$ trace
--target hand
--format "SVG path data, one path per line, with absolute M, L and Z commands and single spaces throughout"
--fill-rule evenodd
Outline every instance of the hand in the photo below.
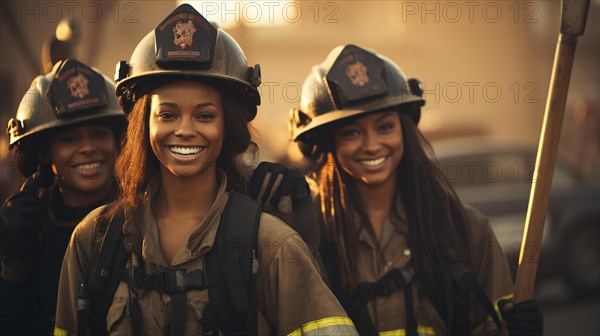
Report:
M 249 194 L 263 207 L 263 211 L 268 212 L 280 218 L 298 233 L 314 254 L 318 251 L 319 241 L 319 224 L 313 204 L 309 186 L 305 178 L 297 167 L 268 162 L 261 162 L 255 170 L 249 183 Z
M 310 189 L 306 181 L 299 168 L 292 166 L 287 166 L 277 163 L 265 162 L 261 162 L 254 171 L 249 184 L 249 190 L 250 196 L 256 200 L 263 208 L 263 210 L 268 212 L 276 209 L 283 214 L 290 214 L 294 208 L 301 208 L 312 202 Z
M 539 336 L 543 335 L 543 314 L 537 301 L 533 300 L 528 300 L 520 302 L 516 304 L 512 301 L 508 300 L 500 300 L 498 304 L 502 317 L 509 332 L 509 336 Z
M 21 190 L 9 198 L 2 207 L 0 211 L 0 260 L 2 263 L 2 275 L 4 278 L 6 274 L 21 274 L 26 273 L 34 267 L 39 260 L 41 245 L 41 234 L 46 211 L 43 201 L 34 193 L 38 190 L 35 178 L 29 178 L 24 184 Z

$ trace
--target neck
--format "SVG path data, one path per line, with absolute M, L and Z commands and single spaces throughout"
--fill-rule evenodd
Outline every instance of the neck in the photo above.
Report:
M 216 172 L 216 168 L 211 172 L 188 178 L 181 178 L 173 175 L 169 172 L 165 170 L 161 170 L 161 182 L 159 191 L 153 201 L 153 207 L 159 215 L 182 215 L 186 214 L 195 217 L 203 217 L 215 200 L 218 189 Z
M 355 184 L 362 205 L 368 215 L 374 212 L 378 213 L 383 211 L 387 214 L 391 208 L 396 190 L 396 184 L 394 180 L 394 183 L 384 183 L 377 185 L 370 185 L 359 182 Z
M 61 197 L 65 205 L 71 207 L 75 208 L 89 206 L 95 203 L 97 203 L 107 198 L 114 191 L 114 187 L 111 181 L 104 186 L 100 189 L 95 191 L 83 191 L 77 190 L 61 184 L 59 184 L 59 190 L 61 194 Z
M 390 211 L 396 190 L 396 179 L 392 181 L 376 185 L 365 184 L 360 182 L 356 183 L 357 192 L 362 206 L 369 219 L 377 240 L 381 239 L 383 223 Z

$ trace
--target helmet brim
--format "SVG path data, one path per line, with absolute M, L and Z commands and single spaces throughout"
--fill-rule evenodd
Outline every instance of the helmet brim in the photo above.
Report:
M 96 121 L 107 121 L 121 124 L 124 128 L 126 122 L 125 117 L 122 111 L 106 112 L 99 116 L 97 111 L 92 110 L 85 114 L 80 115 L 77 119 L 67 120 L 58 119 L 52 122 L 46 123 L 31 129 L 27 132 L 16 137 L 12 137 L 9 146 L 10 150 L 21 141 L 25 141 L 34 134 L 36 139 L 39 139 L 45 136 L 51 132 L 60 132 L 65 129 L 80 126 L 78 125 Z
M 425 104 L 425 100 L 418 96 L 410 94 L 406 97 L 397 96 L 387 97 L 378 100 L 377 103 L 369 102 L 362 106 L 357 106 L 351 109 L 335 110 L 317 116 L 311 120 L 309 124 L 302 128 L 297 129 L 292 140 L 297 141 L 301 141 L 305 138 L 307 134 L 317 132 L 324 127 L 340 121 L 355 117 L 398 107 L 403 107 L 398 110 L 401 111 L 407 106 L 421 107 Z M 420 116 L 410 114 L 410 117 L 417 120 L 412 120 L 417 124 Z

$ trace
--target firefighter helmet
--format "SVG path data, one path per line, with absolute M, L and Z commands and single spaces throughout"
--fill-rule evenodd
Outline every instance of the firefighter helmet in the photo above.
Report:
M 7 131 L 10 147 L 17 145 L 35 135 L 37 137 L 66 126 L 74 126 L 80 123 L 92 121 L 106 120 L 122 128 L 125 122 L 125 115 L 118 104 L 114 95 L 114 86 L 109 78 L 103 75 L 98 71 L 74 59 L 67 59 L 56 64 L 50 73 L 36 77 L 20 103 L 16 116 L 9 121 Z
M 345 46 L 340 46 L 333 49 L 323 63 L 314 66 L 303 84 L 300 104 L 299 108 L 293 108 L 290 113 L 290 129 L 293 140 L 299 142 L 303 154 L 310 157 L 312 152 L 311 148 L 318 144 L 323 127 L 336 121 L 372 112 L 393 108 L 408 114 L 416 124 L 420 118 L 420 109 L 425 103 L 419 81 L 415 79 L 407 79 L 403 72 L 393 61 L 382 55 L 365 50 L 357 46 L 350 44 Z
M 182 4 L 169 15 L 152 31 L 148 33 L 136 47 L 129 62 L 121 61 L 117 64 L 115 78 L 117 82 L 116 93 L 120 103 L 126 113 L 130 113 L 135 101 L 158 86 L 177 80 L 186 79 L 199 80 L 218 87 L 223 92 L 230 92 L 248 106 L 248 121 L 252 120 L 256 114 L 256 106 L 260 104 L 260 96 L 257 88 L 260 84 L 260 65 L 249 67 L 242 49 L 232 37 L 216 25 L 209 22 L 189 4 Z

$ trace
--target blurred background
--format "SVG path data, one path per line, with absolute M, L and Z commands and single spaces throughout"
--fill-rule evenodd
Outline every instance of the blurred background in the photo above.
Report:
M 254 124 L 260 149 L 260 160 L 297 161 L 298 155 L 288 141 L 288 110 L 298 104 L 301 85 L 313 65 L 320 63 L 335 46 L 350 43 L 379 52 L 396 61 L 407 75 L 423 81 L 426 102 L 419 127 L 433 144 L 443 169 L 463 200 L 476 206 L 490 217 L 492 225 L 509 256 L 517 254 L 525 216 L 536 146 L 539 138 L 560 22 L 561 1 L 186 1 L 192 4 L 210 20 L 218 23 L 240 43 L 250 64 L 260 63 L 263 77 L 262 104 Z M 547 335 L 600 335 L 600 302 L 598 298 L 600 279 L 599 185 L 600 173 L 599 97 L 600 87 L 600 1 L 592 0 L 585 34 L 579 38 L 560 144 L 558 167 L 556 172 L 540 265 L 538 295 L 545 306 Z M 34 77 L 50 70 L 53 63 L 65 57 L 73 57 L 96 67 L 111 78 L 118 60 L 128 60 L 137 43 L 182 1 L 1 1 L 0 118 L 2 128 L 12 116 Z M 11 160 L 4 130 L 0 139 L 0 196 L 2 200 L 18 188 L 20 178 Z

